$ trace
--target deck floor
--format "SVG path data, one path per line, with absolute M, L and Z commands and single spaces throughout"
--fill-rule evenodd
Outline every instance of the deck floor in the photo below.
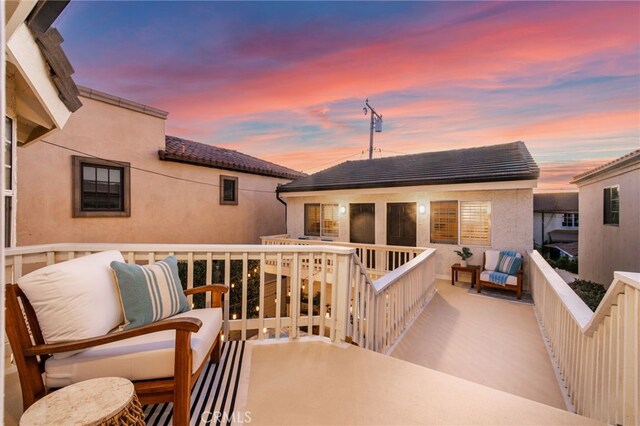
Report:
M 299 340 L 282 344 L 267 343 L 253 347 L 249 385 L 246 405 L 241 409 L 250 413 L 252 424 L 267 425 L 512 425 L 600 424 L 593 420 L 449 375 L 351 345 L 337 345 L 319 341 L 313 342 Z
M 468 293 L 470 284 L 459 283 L 452 287 L 449 281 L 438 280 L 435 296 L 400 341 L 391 355 L 403 360 L 561 409 L 566 407 L 531 305 L 503 300 Z

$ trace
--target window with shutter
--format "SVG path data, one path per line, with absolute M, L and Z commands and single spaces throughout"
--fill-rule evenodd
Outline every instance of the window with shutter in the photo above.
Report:
M 460 203 L 460 245 L 472 245 L 491 246 L 491 203 L 487 201 L 464 201 Z
M 323 204 L 321 217 L 322 221 L 321 232 L 321 236 L 326 237 L 339 237 L 339 211 L 338 204 Z
M 431 203 L 431 214 L 430 218 L 431 226 L 430 239 L 432 243 L 457 244 L 458 240 L 458 201 L 435 201 Z

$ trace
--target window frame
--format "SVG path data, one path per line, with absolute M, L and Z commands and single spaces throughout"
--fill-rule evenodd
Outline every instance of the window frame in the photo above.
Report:
M 4 215 L 2 219 L 4 224 L 3 243 L 3 247 L 15 247 L 16 243 L 16 223 L 17 219 L 16 214 L 17 180 L 17 157 L 16 159 L 18 141 L 17 138 L 17 119 L 5 114 L 2 136 L 3 144 L 3 157 L 2 166 L 4 171 L 2 174 L 2 184 L 3 204 L 6 208 L 8 203 L 9 211 L 5 208 Z M 6 144 L 10 144 L 11 157 L 11 161 L 9 165 L 5 165 L 4 153 Z M 5 181 L 7 172 L 9 175 L 10 188 L 5 189 Z M 6 137 L 9 130 L 10 140 Z
M 73 184 L 73 218 L 100 217 L 131 217 L 130 188 L 130 163 L 126 162 L 99 159 L 91 157 L 76 156 L 72 156 Z M 122 210 L 82 210 L 82 166 L 89 166 L 106 168 L 122 168 Z
M 569 213 L 563 213 L 562 222 L 562 227 L 565 228 L 570 229 L 574 229 L 579 227 L 579 213 L 571 212 L 567 212 Z
M 304 235 L 307 236 L 325 238 L 339 238 L 340 234 L 340 207 L 338 203 L 304 203 L 304 221 L 303 225 Z M 336 214 L 333 220 L 337 225 L 335 233 L 327 234 L 324 233 L 325 229 L 329 229 L 324 226 L 325 219 L 324 210 L 325 206 L 327 207 L 331 206 L 336 208 Z M 310 232 L 307 227 L 308 223 L 308 207 L 312 206 L 317 206 L 319 210 L 319 217 L 318 232 Z
M 612 185 L 603 188 L 603 224 L 611 226 L 619 226 L 620 222 L 620 185 Z M 616 222 L 613 222 L 612 217 L 613 210 L 612 209 L 612 199 L 611 194 L 613 189 L 616 189 L 617 199 L 617 218 Z M 608 205 L 607 204 L 607 191 L 609 192 Z
M 220 205 L 238 205 L 238 176 L 220 175 Z M 234 200 L 225 200 L 225 181 L 230 181 L 234 182 Z
M 493 202 L 490 200 L 430 200 L 429 203 L 430 212 L 429 217 L 429 240 L 430 244 L 440 244 L 458 246 L 481 247 L 492 247 L 493 235 L 493 225 L 492 227 L 493 217 L 492 213 L 493 207 Z M 489 207 L 489 228 L 488 235 L 489 239 L 488 244 L 482 244 L 462 243 L 462 217 L 461 213 L 462 203 L 466 202 L 471 203 L 488 203 Z M 434 241 L 433 238 L 432 228 L 433 224 L 433 203 L 453 203 L 456 202 L 456 241 L 450 240 L 448 242 Z

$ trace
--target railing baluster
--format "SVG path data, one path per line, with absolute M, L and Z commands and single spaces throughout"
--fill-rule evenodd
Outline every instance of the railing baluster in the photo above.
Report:
M 241 339 L 246 341 L 247 335 L 247 328 L 248 314 L 247 310 L 248 280 L 248 255 L 245 251 L 242 256 L 242 301 L 241 312 L 242 318 L 241 325 L 242 323 L 241 332 Z
M 282 253 L 278 252 L 276 259 L 276 315 L 275 338 L 280 340 L 281 329 L 282 289 L 282 266 L 283 258 Z

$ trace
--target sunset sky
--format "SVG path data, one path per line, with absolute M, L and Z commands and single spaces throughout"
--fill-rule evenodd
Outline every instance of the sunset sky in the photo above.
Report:
M 575 175 L 640 147 L 640 2 L 577 3 L 401 2 L 238 3 L 232 2 L 96 2 L 72 1 L 55 24 L 65 38 L 63 46 L 76 71 L 75 82 L 168 111 L 167 134 L 231 148 L 311 174 L 347 159 L 365 159 L 369 136 L 369 120 L 362 111 L 366 97 L 384 117 L 384 132 L 375 135 L 376 157 L 487 145 L 523 140 L 541 168 L 540 189 L 576 189 L 568 182 Z

